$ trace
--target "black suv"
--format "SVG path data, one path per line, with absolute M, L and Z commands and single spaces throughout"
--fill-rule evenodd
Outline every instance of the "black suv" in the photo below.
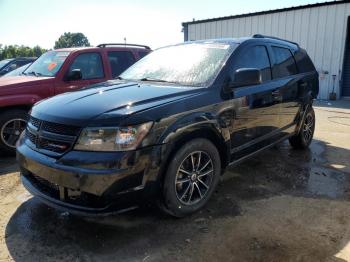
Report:
M 312 106 L 313 99 L 317 96 L 319 87 L 318 74 L 306 52 L 294 43 L 270 37 L 256 35 L 250 38 L 224 39 L 190 42 L 158 49 L 129 68 L 117 79 L 90 86 L 80 91 L 62 94 L 38 103 L 32 109 L 27 127 L 18 142 L 17 155 L 24 186 L 33 194 L 49 205 L 80 214 L 102 214 L 126 210 L 152 200 L 160 205 L 164 211 L 174 216 L 181 217 L 196 211 L 204 206 L 211 196 L 225 168 L 238 163 L 271 146 L 286 139 L 296 148 L 307 148 L 312 140 L 315 126 L 315 116 Z
M 0 62 L 0 76 L 2 76 L 18 68 L 30 63 L 34 62 L 37 58 L 33 57 L 17 57 L 19 58 L 14 58 L 2 60 Z

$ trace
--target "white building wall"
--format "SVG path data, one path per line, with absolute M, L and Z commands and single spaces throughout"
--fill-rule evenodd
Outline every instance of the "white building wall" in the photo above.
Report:
M 199 22 L 195 24 L 188 24 L 188 40 L 195 40 L 215 38 L 234 37 L 241 37 L 250 36 L 254 34 L 261 34 L 274 36 L 297 42 L 302 48 L 306 49 L 320 74 L 320 91 L 319 98 L 324 99 L 328 99 L 328 94 L 332 91 L 333 85 L 332 75 L 337 75 L 336 80 L 335 89 L 338 96 L 340 95 L 339 84 L 342 70 L 347 26 L 347 20 L 350 15 L 350 3 L 338 4 L 286 11 L 275 13 L 266 14 L 207 22 Z

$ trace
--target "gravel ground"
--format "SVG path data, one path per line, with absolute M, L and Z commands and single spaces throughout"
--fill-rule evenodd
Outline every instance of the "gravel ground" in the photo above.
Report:
M 96 219 L 81 218 L 49 208 L 27 193 L 20 183 L 18 169 L 14 158 L 0 157 L 0 261 L 99 261 L 103 260 L 126 261 L 350 261 L 350 188 L 349 184 L 350 166 L 350 101 L 339 101 L 330 105 L 326 102 L 318 102 L 315 107 L 317 122 L 315 137 L 310 150 L 302 151 L 292 150 L 287 143 L 283 143 L 236 167 L 227 170 L 214 196 L 209 203 L 201 212 L 183 219 L 176 219 L 168 217 L 155 210 L 136 210 L 122 215 Z

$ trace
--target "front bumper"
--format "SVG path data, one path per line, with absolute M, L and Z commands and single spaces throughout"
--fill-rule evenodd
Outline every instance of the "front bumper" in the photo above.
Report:
M 112 213 L 116 213 L 133 208 L 145 202 L 145 199 L 150 200 L 152 196 L 156 195 L 158 186 L 157 182 L 159 170 L 161 146 L 155 146 L 129 152 L 94 152 L 72 151 L 59 158 L 53 158 L 38 152 L 27 146 L 25 142 L 21 142 L 17 148 L 17 159 L 20 167 L 22 183 L 29 192 L 38 197 L 45 203 L 56 208 L 80 215 L 104 215 Z

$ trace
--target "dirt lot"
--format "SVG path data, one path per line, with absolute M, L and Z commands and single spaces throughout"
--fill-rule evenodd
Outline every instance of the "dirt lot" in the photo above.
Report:
M 350 187 L 349 183 L 350 167 L 350 102 L 340 101 L 330 106 L 325 102 L 319 102 L 316 108 L 317 124 L 315 138 L 310 150 L 302 152 L 293 150 L 289 147 L 288 143 L 284 143 L 237 167 L 227 171 L 214 197 L 203 211 L 185 219 L 174 219 L 166 216 L 155 210 L 138 210 L 118 216 L 96 219 L 83 219 L 51 209 L 30 196 L 20 184 L 15 159 L 2 157 L 0 161 L 0 261 L 14 260 L 19 261 L 99 261 L 103 260 L 126 261 L 350 261 Z

